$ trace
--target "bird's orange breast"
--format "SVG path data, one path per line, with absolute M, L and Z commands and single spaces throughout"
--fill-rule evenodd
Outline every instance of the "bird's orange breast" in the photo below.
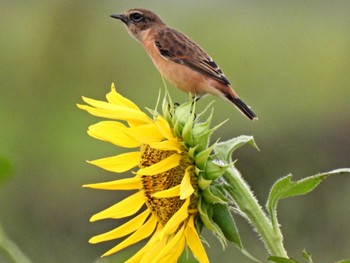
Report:
M 213 80 L 210 78 L 199 73 L 184 65 L 169 60 L 163 57 L 156 46 L 154 41 L 152 37 L 145 37 L 141 43 L 144 47 L 158 70 L 164 78 L 177 87 L 181 90 L 186 92 L 190 92 L 193 94 L 200 94 L 210 93 L 216 95 L 222 95 L 217 93 L 217 91 L 214 87 L 217 81 Z M 151 35 L 152 31 L 149 32 Z

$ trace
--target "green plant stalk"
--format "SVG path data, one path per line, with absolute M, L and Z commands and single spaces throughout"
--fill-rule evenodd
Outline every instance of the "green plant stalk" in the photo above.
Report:
M 5 256 L 5 260 L 9 258 L 10 262 L 17 263 L 31 263 L 31 261 L 23 253 L 16 244 L 7 237 L 1 225 L 0 226 L 0 254 L 4 255 Z
M 228 169 L 227 169 L 223 175 L 223 177 L 228 184 L 225 188 L 228 193 L 229 193 L 236 203 L 241 211 L 245 214 L 247 218 L 260 235 L 267 249 L 271 255 L 276 256 L 288 258 L 287 253 L 283 245 L 283 237 L 279 229 L 274 229 L 269 219 L 262 209 L 246 182 L 242 178 L 238 170 L 232 166 Z

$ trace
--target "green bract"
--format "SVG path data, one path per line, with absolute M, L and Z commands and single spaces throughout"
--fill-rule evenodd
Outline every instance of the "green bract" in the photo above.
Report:
M 232 163 L 229 157 L 234 150 L 247 143 L 249 143 L 256 147 L 252 137 L 247 136 L 243 136 L 224 142 L 210 144 L 210 138 L 213 132 L 223 124 L 223 123 L 211 128 L 210 126 L 213 114 L 212 109 L 208 117 L 204 117 L 211 107 L 212 102 L 200 113 L 195 113 L 196 103 L 192 99 L 180 105 L 174 105 L 169 95 L 166 95 L 163 101 L 162 107 L 163 115 L 171 125 L 177 137 L 182 138 L 184 144 L 196 166 L 196 174 L 198 178 L 198 193 L 196 193 L 198 200 L 199 217 L 197 221 L 197 229 L 201 229 L 203 225 L 212 232 L 218 238 L 224 248 L 228 242 L 232 242 L 245 254 L 253 259 L 243 247 L 236 225 L 230 211 L 233 201 L 230 197 L 225 187 L 226 183 L 221 179 L 224 172 L 231 167 Z

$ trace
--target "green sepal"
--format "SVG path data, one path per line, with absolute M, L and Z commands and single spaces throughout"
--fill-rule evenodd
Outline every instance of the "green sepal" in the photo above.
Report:
M 192 132 L 193 138 L 193 145 L 198 145 L 198 150 L 201 151 L 205 150 L 208 146 L 211 133 L 211 131 L 209 130 L 210 122 L 210 121 L 209 118 L 207 122 L 200 123 L 196 123 L 196 124 L 193 128 Z
M 182 137 L 184 141 L 186 144 L 191 146 L 194 145 L 193 133 L 192 132 L 193 128 L 194 124 L 193 126 L 194 120 L 193 122 L 194 117 L 194 113 L 192 113 L 188 120 L 185 123 L 183 127 L 182 133 Z
M 208 120 L 205 122 L 197 122 L 195 126 L 193 128 L 193 136 L 196 137 L 203 135 L 201 134 L 207 133 L 210 129 L 209 130 L 210 125 L 211 115 Z
M 201 233 L 203 229 L 204 225 L 203 222 L 198 214 L 195 217 L 194 223 L 195 221 L 195 227 L 197 231 L 197 233 Z
M 199 214 L 198 213 L 195 217 L 194 221 L 196 230 L 199 235 L 202 231 L 205 225 L 204 224 Z M 200 236 L 200 240 L 209 247 L 210 247 L 210 245 L 208 241 L 201 235 Z
M 184 103 L 175 108 L 175 114 L 176 118 L 179 122 L 181 124 L 184 126 L 191 116 L 192 114 L 192 110 L 193 106 L 192 101 L 188 101 Z
M 233 243 L 243 254 L 254 261 L 259 262 L 261 262 L 254 257 L 244 248 L 239 234 L 238 229 L 227 205 L 217 204 L 215 204 L 211 207 L 213 207 L 213 216 L 212 218 L 215 223 L 219 226 L 225 237 L 228 241 Z
M 210 137 L 211 135 L 211 131 L 207 131 L 201 134 L 196 135 L 193 129 L 193 145 L 197 145 L 198 147 L 198 152 L 200 152 L 206 150 L 209 144 Z M 196 124 L 195 128 L 197 126 Z
M 176 134 L 174 135 L 178 137 L 181 138 L 183 127 L 178 121 L 174 119 L 174 123 L 172 124 L 174 133 Z
M 198 187 L 203 190 L 207 188 L 212 182 L 212 180 L 207 180 L 202 177 L 204 176 L 198 176 Z M 199 173 L 202 174 L 202 172 Z
M 215 159 L 215 158 L 210 156 L 206 164 L 204 177 L 207 179 L 211 180 L 215 180 L 220 177 L 227 168 L 231 166 L 229 164 L 225 164 L 219 160 Z
M 166 89 L 164 98 L 162 102 L 162 109 L 163 115 L 169 124 L 173 123 L 172 122 L 173 117 L 175 113 L 174 109 L 174 105 L 169 94 L 167 90 Z
M 189 147 L 188 149 L 188 153 L 189 157 L 193 159 L 194 160 L 195 159 L 195 155 L 197 147 L 196 146 L 194 147 Z
M 240 248 L 242 248 L 242 245 L 240 236 L 237 228 L 233 218 L 226 204 L 215 204 L 211 207 L 213 207 L 213 213 L 214 211 L 213 218 L 214 222 L 220 227 L 225 236 L 227 240 L 233 243 Z
M 208 209 L 208 205 L 204 202 L 203 202 L 201 197 L 199 197 L 198 200 L 198 205 L 199 213 L 201 220 L 205 226 L 207 228 L 210 230 L 214 230 L 215 228 L 215 227 L 212 223 L 211 219 L 210 219 L 212 215 L 212 210 L 210 209 Z
M 221 204 L 225 204 L 229 201 L 228 199 L 223 192 L 219 190 L 216 186 L 210 185 L 203 190 L 202 194 L 206 202 L 212 204 L 217 204 L 215 203 Z M 218 187 L 220 187 L 219 185 Z
M 201 199 L 203 198 L 199 198 L 198 201 L 198 206 L 200 218 L 203 223 L 205 227 L 212 231 L 214 235 L 218 238 L 224 249 L 227 245 L 227 242 L 224 234 L 219 226 L 212 220 L 213 214 L 213 207 L 210 205 L 206 204 L 204 200 Z
M 222 122 L 215 126 L 203 133 L 203 135 L 194 136 L 194 143 L 196 143 L 199 145 L 199 149 L 205 150 L 208 146 L 209 145 L 209 141 L 211 134 L 225 123 L 228 121 L 226 120 Z
M 259 150 L 259 149 L 254 140 L 252 136 L 248 136 L 242 135 L 229 140 L 224 142 L 217 143 L 214 149 L 215 153 L 216 153 L 218 158 L 222 160 L 228 164 L 232 162 L 232 153 L 238 148 L 248 143 L 249 144 L 253 146 L 255 148 Z
M 211 120 L 213 113 L 214 109 L 211 106 L 213 105 L 214 101 L 211 101 L 205 108 L 202 112 L 198 113 L 196 117 L 197 117 L 197 120 L 200 120 L 211 107 L 211 112 L 210 116 L 205 119 L 210 120 Z
M 145 111 L 146 109 L 151 115 L 155 117 L 159 115 L 159 114 L 156 110 L 148 108 L 149 107 L 145 107 Z
M 210 147 L 208 148 L 203 151 L 199 152 L 195 157 L 195 161 L 196 165 L 199 169 L 204 170 L 206 166 L 207 161 L 214 148 L 216 143 L 215 143 Z

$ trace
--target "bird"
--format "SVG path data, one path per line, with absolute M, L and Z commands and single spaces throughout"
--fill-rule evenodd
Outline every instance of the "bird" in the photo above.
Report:
M 126 11 L 120 14 L 113 14 L 110 16 L 123 22 L 129 34 L 139 42 L 145 49 L 156 67 L 162 76 L 173 85 L 185 92 L 190 92 L 196 100 L 205 95 L 210 94 L 224 99 L 230 102 L 242 113 L 251 120 L 256 120 L 258 119 L 254 112 L 244 103 L 232 88 L 230 82 L 220 68 L 208 54 L 196 43 L 184 34 L 174 29 L 169 27 L 153 12 L 147 9 L 135 8 Z

